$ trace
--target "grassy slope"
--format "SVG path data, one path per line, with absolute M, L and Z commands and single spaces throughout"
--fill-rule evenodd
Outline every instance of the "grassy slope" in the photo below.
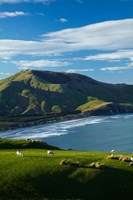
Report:
M 38 140 L 28 140 L 22 139 L 18 140 L 17 138 L 17 140 L 9 139 L 0 138 L 0 149 L 18 149 L 31 148 L 46 149 L 60 150 L 58 149 L 60 148 L 52 146 L 41 140 L 40 141 Z
M 15 151 L 17 149 L 7 150 L 0 149 L 0 156 L 1 160 L 0 165 L 0 200 L 8 199 L 13 200 L 24 199 L 40 199 L 38 200 L 47 199 L 74 199 L 97 200 L 95 199 L 104 200 L 116 200 L 121 199 L 125 200 L 132 199 L 133 183 L 133 167 L 129 166 L 128 167 L 128 163 L 116 160 L 107 160 L 106 158 L 109 153 L 87 152 L 71 151 L 55 150 L 55 156 L 47 156 L 46 150 L 42 149 L 26 149 L 20 150 L 24 153 L 24 157 L 17 157 Z M 79 161 L 84 167 L 77 168 L 68 166 L 63 166 L 59 165 L 60 161 L 64 159 L 70 159 L 73 161 Z M 107 164 L 110 168 L 101 170 L 97 169 L 86 168 L 90 165 L 90 163 L 97 161 Z
M 0 80 L 0 116 L 21 115 L 45 114 L 48 112 L 66 112 L 73 111 L 77 109 L 81 110 L 83 112 L 87 112 L 91 110 L 97 110 L 104 106 L 109 102 L 121 104 L 120 103 L 126 104 L 130 103 L 130 107 L 133 111 L 133 86 L 121 84 L 115 85 L 111 84 L 107 84 L 96 81 L 88 77 L 82 75 L 66 73 L 59 73 L 43 71 L 29 70 L 25 70 L 3 80 Z M 91 99 L 91 97 L 96 98 L 97 102 Z
M 82 112 L 86 112 L 95 110 L 103 107 L 111 103 L 109 102 L 105 102 L 96 98 L 92 97 L 89 97 L 88 100 L 88 102 L 79 106 L 77 109 L 78 110 L 80 110 Z
M 0 80 L 0 105 L 2 116 L 6 113 L 9 113 L 6 115 L 10 115 L 17 114 L 15 115 L 26 114 L 36 114 L 40 113 L 42 114 L 46 112 L 51 112 L 53 107 L 58 105 L 61 110 L 73 110 L 73 109 L 75 105 L 75 92 L 73 95 L 73 90 L 69 88 L 67 90 L 65 83 L 63 83 L 63 82 L 65 78 L 67 79 L 67 77 L 65 77 L 61 73 L 61 81 L 59 75 L 56 77 L 53 76 L 57 74 L 50 75 L 45 72 L 46 74 L 44 75 L 39 73 L 39 76 L 37 76 L 29 70 L 27 70 L 22 72 L 15 74 L 15 75 L 3 80 Z M 70 102 L 67 102 L 68 96 Z M 65 86 L 65 91 L 63 95 L 63 92 Z M 14 93 L 12 99 L 12 92 Z M 48 80 L 47 79 L 48 76 L 50 76 Z M 82 99 L 78 101 L 82 102 Z M 59 78 L 59 82 L 58 84 L 58 80 Z M 8 97 L 11 96 L 11 98 Z M 77 102 L 76 105 L 78 105 Z M 10 103 L 9 101 L 10 98 Z

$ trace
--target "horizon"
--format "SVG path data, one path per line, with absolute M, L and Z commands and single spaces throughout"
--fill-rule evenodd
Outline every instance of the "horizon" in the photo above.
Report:
M 118 84 L 120 83 L 133 84 L 132 74 L 133 72 L 133 15 L 132 11 L 133 5 L 133 0 L 53 0 L 0 0 L 0 6 L 1 10 L 0 15 L 0 22 L 1 26 L 0 31 L 0 80 L 8 77 L 16 73 L 26 69 L 35 70 L 40 70 L 60 72 L 70 72 L 85 75 L 101 82 Z

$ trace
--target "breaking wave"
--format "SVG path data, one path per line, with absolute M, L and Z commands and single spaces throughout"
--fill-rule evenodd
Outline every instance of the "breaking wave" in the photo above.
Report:
M 84 127 L 90 125 L 104 123 L 109 123 L 120 118 L 126 119 L 133 118 L 133 115 L 116 115 L 114 116 L 109 116 L 103 117 L 105 116 L 95 117 L 90 117 L 72 120 L 62 122 L 54 123 L 49 124 L 32 126 L 33 127 L 20 128 L 13 130 L 4 131 L 0 133 L 0 137 L 9 138 L 22 138 L 26 139 L 29 138 L 31 139 L 44 138 L 56 136 L 59 136 L 72 133 L 73 132 L 73 128 L 80 127 Z

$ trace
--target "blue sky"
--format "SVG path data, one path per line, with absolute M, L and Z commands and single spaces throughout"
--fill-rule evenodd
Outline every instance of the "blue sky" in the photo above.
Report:
M 103 82 L 116 83 L 124 83 L 133 84 L 133 0 L 0 0 L 0 80 L 22 70 L 29 69 L 41 70 L 60 71 L 79 73 L 86 75 Z

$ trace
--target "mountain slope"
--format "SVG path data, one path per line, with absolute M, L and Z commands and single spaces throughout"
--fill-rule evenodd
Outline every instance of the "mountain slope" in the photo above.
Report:
M 90 112 L 94 114 L 98 114 L 102 113 L 105 114 L 109 114 L 125 112 L 133 112 L 133 85 L 119 84 L 108 84 L 99 82 L 92 79 L 86 76 L 76 74 L 45 71 L 29 70 L 25 70 L 14 75 L 6 79 L 0 80 L 0 116 L 26 115 L 42 114 L 46 114 L 50 112 L 54 112 L 58 113 L 63 112 L 73 112 L 79 110 L 82 112 Z

